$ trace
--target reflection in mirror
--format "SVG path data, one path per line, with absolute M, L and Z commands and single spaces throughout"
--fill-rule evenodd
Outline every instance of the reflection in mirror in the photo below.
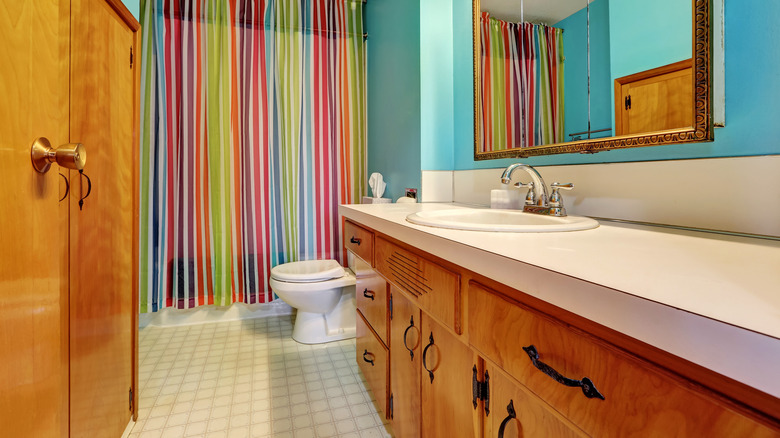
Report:
M 658 0 L 650 3 L 626 0 L 475 0 L 475 159 L 603 150 L 625 147 L 712 140 L 712 128 L 709 118 L 709 2 L 693 0 L 697 13 L 694 21 L 691 3 L 678 0 Z M 699 49 L 693 58 L 692 39 Z

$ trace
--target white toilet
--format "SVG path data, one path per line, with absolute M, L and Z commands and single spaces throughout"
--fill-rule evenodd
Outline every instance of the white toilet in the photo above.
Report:
M 281 264 L 271 269 L 270 288 L 285 302 L 298 310 L 293 330 L 292 338 L 298 342 L 306 344 L 318 344 L 355 337 L 356 325 L 355 277 L 351 271 L 342 267 L 336 260 L 312 260 Z

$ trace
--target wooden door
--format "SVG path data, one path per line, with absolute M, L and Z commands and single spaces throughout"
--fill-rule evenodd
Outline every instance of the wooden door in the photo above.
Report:
M 645 133 L 678 128 L 690 128 L 693 124 L 693 87 L 692 64 L 690 59 L 621 78 L 615 79 L 615 93 L 616 135 L 624 135 Z
M 586 435 L 539 399 L 528 390 L 517 383 L 496 366 L 488 364 L 484 367 L 489 377 L 489 414 L 485 417 L 484 428 L 484 437 L 493 437 L 510 438 L 519 437 L 551 437 L 564 438 L 585 437 Z
M 89 154 L 83 175 L 71 171 L 70 232 L 70 285 L 71 437 L 121 436 L 132 414 L 128 395 L 132 385 L 134 317 L 133 259 L 134 164 L 135 160 L 134 72 L 131 66 L 131 51 L 135 38 L 125 19 L 112 6 L 114 2 L 103 0 L 72 0 L 71 67 L 71 111 L 70 140 L 84 144 Z
M 36 137 L 47 137 L 54 146 L 68 142 L 67 107 L 68 92 L 67 43 L 69 27 L 67 2 L 16 0 L 0 2 L 0 95 L 3 101 L 0 105 L 0 234 L 0 415 L 1 435 L 12 437 L 39 437 L 62 436 L 67 432 L 67 385 L 67 357 L 61 334 L 66 325 L 60 280 L 61 270 L 58 198 L 65 190 L 56 163 L 44 174 L 37 173 L 31 165 L 30 148 Z
M 420 437 L 420 390 L 421 356 L 423 347 L 420 314 L 420 310 L 407 299 L 395 286 L 391 287 L 392 311 L 390 340 L 391 362 L 390 372 L 391 392 L 391 423 L 396 436 L 401 437 Z
M 459 341 L 456 336 L 426 315 L 422 315 L 422 358 L 423 368 L 421 374 L 421 437 L 460 437 L 479 436 L 480 418 L 481 413 L 474 408 L 472 402 L 472 381 L 475 356 L 466 344 Z

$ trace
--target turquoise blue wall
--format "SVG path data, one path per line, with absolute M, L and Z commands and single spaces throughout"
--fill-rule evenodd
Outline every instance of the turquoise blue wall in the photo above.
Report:
M 367 71 L 368 81 L 367 115 L 368 121 L 368 150 L 367 169 L 369 173 L 376 172 L 382 173 L 387 186 L 384 196 L 395 199 L 404 195 L 404 188 L 420 188 L 421 176 L 421 132 L 420 41 L 420 0 L 370 0 L 365 5 L 365 27 L 369 34 Z
M 587 77 L 587 10 L 583 9 L 552 26 L 565 30 L 563 35 L 565 60 L 564 67 L 564 91 L 565 101 L 564 116 L 565 140 L 572 139 L 568 134 L 586 131 L 588 122 Z M 612 127 L 613 89 L 610 74 L 610 47 L 609 0 L 596 0 L 590 4 L 591 92 L 591 130 L 598 130 Z M 593 138 L 613 135 L 611 131 L 592 135 Z
M 125 5 L 128 9 L 134 16 L 136 19 L 140 19 L 140 0 L 122 0 Z
M 609 0 L 609 21 L 612 31 L 610 43 L 612 78 L 617 78 L 691 58 L 692 54 L 692 40 L 690 30 L 692 19 L 692 9 L 689 1 L 675 0 L 658 0 L 637 2 L 636 0 Z
M 454 100 L 456 95 L 454 85 L 454 65 L 453 4 L 452 0 L 428 0 L 420 2 L 420 68 L 421 110 L 421 164 L 423 170 L 446 170 L 453 168 L 454 138 Z
M 767 2 L 762 0 L 725 0 L 725 27 L 726 127 L 715 129 L 715 142 L 662 146 L 610 151 L 591 155 L 571 154 L 527 158 L 522 160 L 533 165 L 551 165 L 643 161 L 780 154 L 780 123 L 776 122 L 780 114 L 780 58 L 776 44 L 780 39 L 780 1 Z M 458 148 L 455 152 L 455 170 L 502 167 L 517 161 L 517 159 L 473 161 L 473 148 Z M 473 91 L 469 89 L 455 92 L 464 96 Z M 637 41 L 636 51 L 642 52 L 641 41 Z M 455 29 L 456 33 L 467 29 Z M 617 35 L 612 35 L 613 43 Z
M 439 170 L 449 170 L 455 168 L 456 151 L 469 150 L 473 152 L 474 148 L 474 132 L 473 61 L 472 48 L 473 44 L 472 27 L 472 0 L 452 0 L 453 4 L 453 96 L 453 105 L 454 133 L 452 158 L 453 166 L 447 169 L 438 169 L 435 163 L 422 169 L 429 170 L 435 168 Z

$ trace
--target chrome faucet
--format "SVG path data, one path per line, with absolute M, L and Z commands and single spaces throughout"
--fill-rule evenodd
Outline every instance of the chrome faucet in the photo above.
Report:
M 562 184 L 557 182 L 551 183 L 552 195 L 549 194 L 545 183 L 540 174 L 532 166 L 521 163 L 516 163 L 507 167 L 504 171 L 501 177 L 502 184 L 510 184 L 513 172 L 517 169 L 521 169 L 527 172 L 531 177 L 532 181 L 526 184 L 519 182 L 513 185 L 518 188 L 529 188 L 525 201 L 524 212 L 539 214 L 558 216 L 567 216 L 566 211 L 559 190 L 571 190 L 574 185 L 570 183 Z

